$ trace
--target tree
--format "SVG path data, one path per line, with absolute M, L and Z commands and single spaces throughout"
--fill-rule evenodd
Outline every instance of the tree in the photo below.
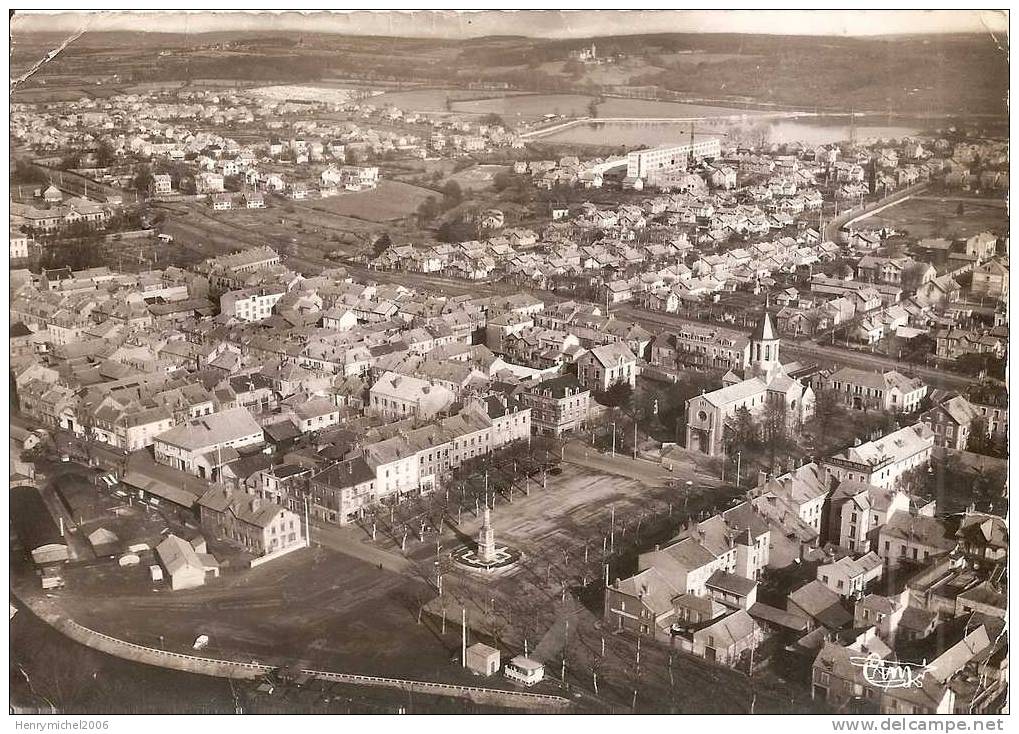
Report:
M 489 126 L 498 126 L 505 127 L 506 125 L 504 119 L 499 115 L 495 113 L 488 113 L 481 118 L 480 123 Z
M 725 430 L 728 446 L 727 453 L 732 454 L 738 452 L 749 453 L 758 449 L 760 445 L 760 430 L 748 408 L 742 405 L 736 412 L 732 420 L 726 423 Z
M 108 140 L 104 139 L 98 144 L 95 154 L 97 166 L 101 168 L 106 168 L 111 166 L 115 161 L 115 153 L 112 145 Z
M 435 219 L 439 212 L 439 206 L 434 196 L 429 196 L 419 204 L 416 214 L 418 219 L 419 226 L 423 226 Z
M 438 229 L 436 234 L 438 241 L 452 243 L 461 242 L 478 239 L 478 229 L 476 224 L 472 222 L 466 222 L 460 219 L 455 219 L 444 222 Z
M 628 406 L 633 396 L 633 390 L 629 383 L 625 381 L 620 381 L 608 387 L 604 392 L 600 392 L 596 395 L 596 399 L 605 406 L 616 408 L 622 408 Z
M 134 187 L 138 194 L 142 198 L 147 198 L 151 191 L 154 181 L 150 167 L 146 164 L 142 164 L 137 171 L 133 181 Z
M 68 153 L 62 157 L 59 164 L 59 168 L 63 170 L 68 170 L 80 168 L 80 162 L 81 154 L 76 151 Z
M 511 174 L 505 171 L 500 171 L 494 175 L 492 185 L 494 190 L 497 192 L 501 192 L 508 188 L 514 180 Z
M 958 370 L 964 374 L 983 377 L 988 376 L 1002 380 L 1004 379 L 1004 360 L 990 353 L 967 353 L 956 357 L 955 364 Z
M 814 417 L 818 431 L 819 437 L 826 437 L 843 411 L 837 394 L 833 388 L 825 386 L 818 389 L 815 394 Z
M 788 423 L 789 417 L 788 406 L 780 396 L 767 401 L 761 422 L 761 439 L 764 447 L 768 453 L 769 465 L 773 471 L 776 467 L 776 461 L 780 453 L 785 452 L 789 445 Z
M 33 165 L 30 161 L 23 159 L 17 159 L 14 166 L 15 180 L 28 184 L 36 183 L 43 184 L 48 182 L 47 176 L 41 169 Z
M 587 113 L 588 117 L 593 118 L 598 118 L 598 99 L 592 99 L 588 102 L 587 109 Z
M 444 209 L 450 209 L 460 204 L 463 199 L 463 194 L 459 185 L 456 181 L 450 180 L 445 185 L 442 190 L 443 194 L 443 205 Z
M 377 258 L 389 248 L 393 243 L 388 233 L 386 232 L 377 237 L 373 243 L 373 258 Z

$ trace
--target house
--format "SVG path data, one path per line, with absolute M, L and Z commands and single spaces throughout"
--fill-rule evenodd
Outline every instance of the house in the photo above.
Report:
M 314 475 L 309 481 L 308 491 L 311 503 L 310 511 L 313 517 L 324 522 L 346 525 L 356 520 L 366 508 L 376 501 L 375 486 L 376 472 L 361 455 L 343 460 L 322 472 Z
M 853 617 L 842 605 L 840 595 L 818 580 L 813 580 L 790 593 L 786 602 L 787 611 L 806 620 L 810 629 L 821 627 L 830 630 L 838 630 L 848 625 L 853 621 Z
M 919 409 L 920 404 L 927 394 L 927 386 L 918 378 L 909 378 L 894 370 L 881 373 L 843 367 L 829 377 L 829 385 L 842 404 L 851 409 L 864 411 L 875 410 L 896 413 L 911 413 Z
M 213 486 L 198 501 L 200 523 L 204 529 L 244 547 L 246 551 L 258 557 L 279 553 L 305 546 L 307 541 L 302 531 L 300 516 L 276 503 L 244 493 Z
M 573 375 L 562 375 L 530 384 L 525 387 L 521 396 L 522 404 L 530 409 L 531 423 L 536 434 L 559 437 L 566 433 L 587 428 L 590 409 L 590 390 L 583 387 Z
M 205 541 L 199 538 L 197 542 L 189 542 L 171 533 L 156 546 L 156 554 L 163 568 L 173 590 L 182 590 L 203 586 L 209 573 L 216 577 L 219 577 L 219 566 L 213 557 L 205 552 Z
M 1008 261 L 992 260 L 974 269 L 972 273 L 971 294 L 972 298 L 987 298 L 1007 301 L 1009 277 Z
M 958 541 L 948 530 L 944 522 L 939 518 L 905 512 L 895 514 L 879 529 L 877 552 L 888 567 L 895 567 L 904 562 L 916 564 L 924 564 L 932 557 L 951 552 L 957 547 Z
M 244 194 L 245 207 L 248 209 L 261 209 L 266 207 L 265 199 L 262 193 L 263 192 L 251 191 Z
M 319 397 L 308 399 L 302 399 L 294 405 L 292 409 L 297 427 L 303 433 L 323 430 L 339 423 L 340 415 L 338 407 L 330 400 L 324 397 Z
M 979 562 L 998 563 L 1006 561 L 1008 553 L 1008 528 L 1003 518 L 990 514 L 967 511 L 960 522 L 955 534 L 959 542 L 959 548 L 966 556 Z
M 429 381 L 386 371 L 370 389 L 369 409 L 373 414 L 390 419 L 400 419 L 410 417 L 424 419 L 433 417 L 449 408 L 455 398 L 454 394 L 447 388 Z
M 880 578 L 883 570 L 883 561 L 874 551 L 870 551 L 856 559 L 847 554 L 829 563 L 820 565 L 817 570 L 817 580 L 842 597 L 851 597 L 863 592 L 874 581 Z
M 755 498 L 755 504 L 772 496 L 793 510 L 799 519 L 820 534 L 823 509 L 829 492 L 820 468 L 815 462 L 809 462 L 784 474 L 776 476 L 767 475 L 762 472 L 758 477 L 758 486 L 751 491 L 751 496 Z
M 21 260 L 29 257 L 34 240 L 29 236 L 12 228 L 10 231 L 10 237 L 9 241 L 10 249 L 10 260 Z
M 879 529 L 896 514 L 910 511 L 910 499 L 906 493 L 895 489 L 874 486 L 857 480 L 845 479 L 833 490 L 828 501 L 828 514 L 829 524 L 825 537 L 826 541 L 853 552 L 863 553 L 874 548 Z
M 691 653 L 708 661 L 731 666 L 736 664 L 744 654 L 755 650 L 763 640 L 763 632 L 754 619 L 745 610 L 740 609 L 704 627 L 693 632 L 691 644 L 687 648 Z
M 604 601 L 604 617 L 612 629 L 619 630 L 625 629 L 639 635 L 667 634 L 675 612 L 673 601 L 683 593 L 669 582 L 668 578 L 656 568 L 650 567 L 626 579 L 616 581 L 606 589 Z
M 970 436 L 972 423 L 980 414 L 977 408 L 961 395 L 955 395 L 939 401 L 930 409 L 920 415 L 920 419 L 934 435 L 935 445 L 962 451 L 966 450 Z
M 946 274 L 925 283 L 916 290 L 916 299 L 919 304 L 943 308 L 959 300 L 961 293 L 961 286 L 950 274 Z
M 264 439 L 262 429 L 246 408 L 239 407 L 192 419 L 156 436 L 153 444 L 156 461 L 199 477 L 216 481 L 220 474 L 220 468 L 237 457 L 237 449 L 262 443 Z
M 922 423 L 917 423 L 897 430 L 879 439 L 848 447 L 830 457 L 822 459 L 820 463 L 826 474 L 826 480 L 830 485 L 836 481 L 857 481 L 883 488 L 892 488 L 897 484 L 904 473 L 912 469 L 927 467 L 934 444 L 934 433 Z
M 846 646 L 835 641 L 825 640 L 813 663 L 811 673 L 812 682 L 811 691 L 812 698 L 820 698 L 836 711 L 841 711 L 852 702 L 860 702 L 874 712 L 878 709 L 883 690 L 866 679 L 863 666 L 858 664 L 860 659 L 884 660 L 891 655 L 891 650 L 880 638 L 873 626 L 856 633 Z
M 598 346 L 585 353 L 577 360 L 578 378 L 582 387 L 599 392 L 604 392 L 617 383 L 626 383 L 632 388 L 636 386 L 637 358 L 625 344 L 619 342 Z
M 212 196 L 212 205 L 214 210 L 218 211 L 231 210 L 233 207 L 233 198 L 231 194 L 227 193 L 217 193 Z
M 172 180 L 170 175 L 166 174 L 154 174 L 152 177 L 152 191 L 154 196 L 168 195 L 172 193 Z
M 201 195 L 206 194 L 212 194 L 220 192 L 224 192 L 224 179 L 223 175 L 217 173 L 205 171 L 198 174 L 195 178 L 195 182 L 196 192 Z
M 275 306 L 286 293 L 282 288 L 255 288 L 226 292 L 220 298 L 220 310 L 224 315 L 246 322 L 262 321 L 270 317 Z

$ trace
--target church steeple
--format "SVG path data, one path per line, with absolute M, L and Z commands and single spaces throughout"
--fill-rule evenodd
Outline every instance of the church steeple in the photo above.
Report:
M 780 341 L 777 335 L 769 312 L 766 309 L 753 331 L 750 338 L 750 371 L 752 375 L 767 374 L 780 364 L 779 359 L 779 347 Z

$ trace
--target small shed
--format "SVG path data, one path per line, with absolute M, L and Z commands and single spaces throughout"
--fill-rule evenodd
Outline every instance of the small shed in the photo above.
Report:
M 119 552 L 120 541 L 117 535 L 108 529 L 100 527 L 88 535 L 88 540 L 97 556 L 104 556 L 113 555 Z
M 466 649 L 465 665 L 474 674 L 488 677 L 498 672 L 501 664 L 500 651 L 482 643 L 476 643 Z
M 36 433 L 25 429 L 11 423 L 9 427 L 10 433 L 10 437 L 17 442 L 24 451 L 30 451 L 40 443 L 40 436 Z
M 544 677 L 544 665 L 536 660 L 523 656 L 516 656 L 505 667 L 504 674 L 507 679 L 520 683 L 528 687 L 532 686 L 542 681 Z

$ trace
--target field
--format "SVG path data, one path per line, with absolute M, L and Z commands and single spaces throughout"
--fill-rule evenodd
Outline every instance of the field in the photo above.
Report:
M 598 106 L 598 114 L 600 118 L 619 117 L 717 117 L 743 114 L 744 110 L 693 104 L 647 100 L 610 98 Z
M 387 92 L 381 95 L 371 97 L 368 101 L 377 106 L 393 105 L 409 112 L 443 112 L 447 111 L 446 103 L 447 99 L 452 101 L 455 110 L 457 101 L 461 103 L 472 100 L 483 101 L 492 98 L 493 93 L 489 92 L 439 88 L 441 89 L 425 89 Z
M 492 113 L 500 115 L 511 125 L 524 121 L 539 119 L 546 114 L 557 114 L 567 116 L 582 116 L 587 114 L 587 107 L 592 98 L 586 95 L 572 94 L 551 94 L 549 95 L 525 95 L 459 102 L 453 103 L 453 109 L 457 112 L 482 115 Z
M 595 98 L 586 95 L 564 94 L 545 95 L 524 95 L 493 98 L 453 103 L 454 110 L 458 112 L 477 114 L 495 113 L 501 116 L 509 123 L 539 119 L 547 113 L 573 117 L 589 116 L 589 103 Z M 742 110 L 693 104 L 634 99 L 608 98 L 597 106 L 598 118 L 627 117 L 647 118 L 656 117 L 682 118 L 699 117 L 721 117 L 744 114 Z
M 447 179 L 454 181 L 463 189 L 470 189 L 477 191 L 491 187 L 495 177 L 498 173 L 511 171 L 510 166 L 486 165 L 481 164 L 470 167 L 454 174 Z
M 983 199 L 954 197 L 921 196 L 906 199 L 900 203 L 879 212 L 860 221 L 860 225 L 874 228 L 887 227 L 902 231 L 915 238 L 945 237 L 950 239 L 967 238 L 984 231 L 1006 232 L 1008 227 L 1008 214 L 1003 202 Z M 964 209 L 961 215 L 958 210 L 960 203 Z
M 414 213 L 420 204 L 430 196 L 440 197 L 436 193 L 428 189 L 390 180 L 381 180 L 376 190 L 341 194 L 331 198 L 311 200 L 308 204 L 315 209 L 347 217 L 380 223 L 403 218 Z

